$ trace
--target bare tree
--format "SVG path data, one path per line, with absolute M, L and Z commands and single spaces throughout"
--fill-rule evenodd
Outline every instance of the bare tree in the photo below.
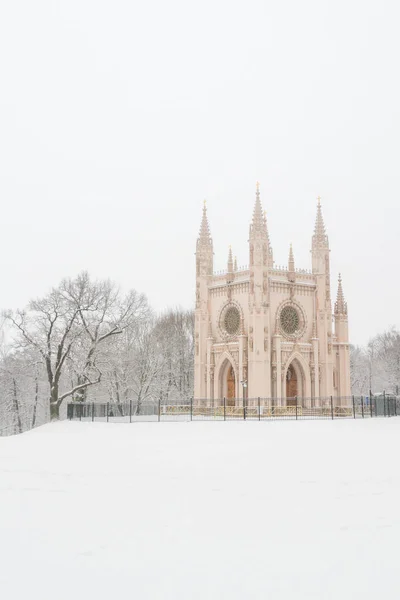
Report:
M 169 310 L 159 317 L 155 325 L 155 333 L 157 340 L 158 351 L 162 359 L 158 380 L 158 394 L 172 402 L 186 402 L 193 394 L 194 352 L 194 311 L 188 311 L 178 308 L 173 310 Z
M 103 401 L 118 402 L 134 401 L 134 410 L 140 413 L 143 403 L 165 401 L 174 403 L 185 402 L 193 395 L 193 312 L 180 309 L 170 310 L 158 317 L 152 316 L 146 321 L 135 323 L 126 329 L 123 335 L 110 341 L 101 357 L 102 363 L 103 379 L 97 390 L 97 400 L 99 396 Z
M 6 317 L 13 326 L 17 335 L 15 347 L 21 350 L 29 348 L 34 349 L 40 356 L 46 369 L 49 392 L 50 415 L 52 419 L 59 418 L 60 405 L 66 397 L 84 397 L 86 389 L 101 382 L 102 372 L 98 361 L 100 350 L 112 337 L 121 334 L 131 323 L 147 319 L 148 305 L 145 297 L 132 291 L 123 297 L 117 287 L 109 281 L 91 281 L 89 275 L 85 272 L 74 279 L 65 279 L 45 297 L 31 302 L 26 311 L 6 312 Z M 70 382 L 66 376 L 69 360 L 69 371 L 75 373 L 75 381 Z
M 350 363 L 351 385 L 352 392 L 357 395 L 368 395 L 370 387 L 370 361 L 368 353 L 365 348 L 357 346 L 350 346 Z
M 388 330 L 376 336 L 373 340 L 375 359 L 375 368 L 379 377 L 379 383 L 381 388 L 392 393 L 398 393 L 398 389 L 400 384 L 400 333 L 394 326 Z

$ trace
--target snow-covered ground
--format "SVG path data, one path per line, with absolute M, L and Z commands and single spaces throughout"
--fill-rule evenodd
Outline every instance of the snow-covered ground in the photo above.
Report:
M 56 600 L 185 599 L 249 599 L 388 600 L 400 598 L 399 552 L 400 536 L 400 418 L 358 421 L 167 423 L 114 424 L 66 422 L 46 426 L 19 436 L 0 439 L 0 594 L 3 599 Z

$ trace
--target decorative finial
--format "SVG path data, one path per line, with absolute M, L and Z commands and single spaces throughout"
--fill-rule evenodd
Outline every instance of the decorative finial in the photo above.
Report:
M 318 201 L 316 218 L 313 237 L 312 240 L 312 249 L 329 249 L 328 237 L 326 233 L 325 227 L 322 214 L 321 202 L 321 198 L 319 195 L 317 198 Z
M 207 200 L 205 198 L 203 202 L 204 208 L 205 208 L 207 204 Z
M 260 184 L 257 180 L 256 185 L 256 193 L 259 194 L 260 190 Z
M 295 267 L 293 250 L 292 243 L 290 245 L 289 258 L 288 265 L 288 269 L 289 281 L 294 281 L 295 277 Z
M 229 274 L 233 273 L 234 267 L 233 263 L 232 248 L 233 247 L 229 246 L 228 261 L 227 266 L 227 270 L 228 274 Z
M 347 304 L 345 300 L 343 291 L 341 274 L 339 274 L 338 281 L 338 286 L 337 299 L 335 305 L 335 314 L 340 314 L 347 315 Z
M 212 244 L 209 226 L 207 216 L 206 204 L 206 200 L 204 200 L 204 204 L 202 212 L 202 218 L 199 235 L 198 241 L 202 240 L 202 243 L 204 243 L 208 246 Z

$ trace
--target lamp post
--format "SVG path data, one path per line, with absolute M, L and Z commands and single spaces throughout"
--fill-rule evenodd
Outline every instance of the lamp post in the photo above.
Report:
M 247 380 L 243 380 L 239 383 L 241 383 L 243 390 L 243 414 L 245 420 L 246 418 L 246 396 Z

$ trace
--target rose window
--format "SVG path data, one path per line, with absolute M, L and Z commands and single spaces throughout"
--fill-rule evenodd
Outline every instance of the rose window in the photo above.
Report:
M 240 325 L 240 312 L 236 307 L 230 306 L 226 312 L 223 320 L 224 328 L 229 335 L 235 335 L 238 333 Z
M 300 323 L 299 315 L 296 309 L 292 306 L 285 306 L 282 310 L 280 316 L 280 322 L 282 330 L 288 335 L 292 335 L 296 333 L 299 329 Z

